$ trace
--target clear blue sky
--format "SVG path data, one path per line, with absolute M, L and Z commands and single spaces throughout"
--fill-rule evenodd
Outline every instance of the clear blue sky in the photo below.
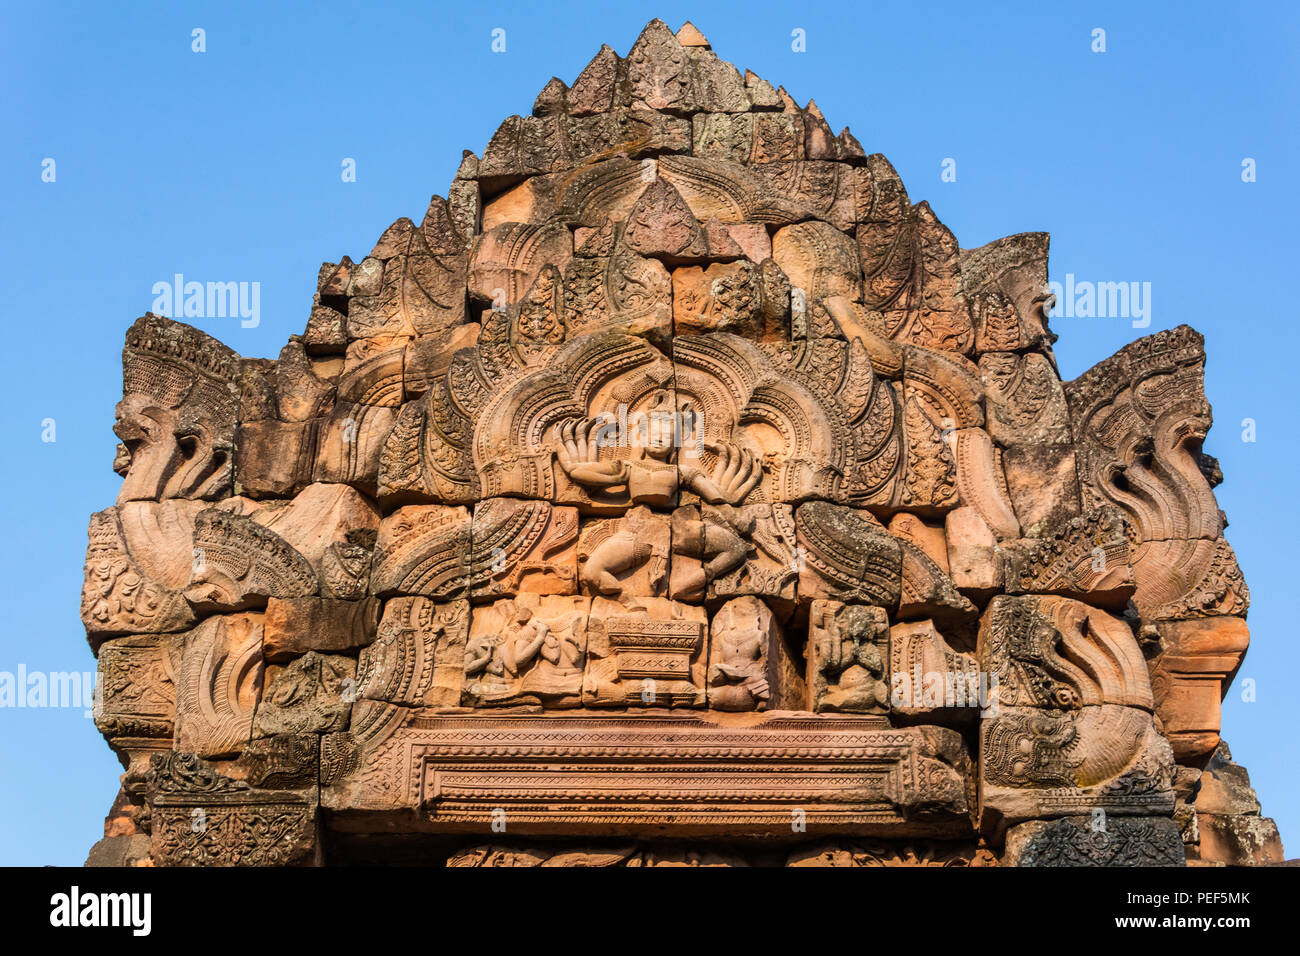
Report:
M 320 262 L 362 256 L 396 217 L 421 217 L 431 194 L 445 192 L 464 147 L 480 152 L 503 117 L 526 112 L 552 74 L 571 82 L 604 41 L 624 55 L 648 19 L 694 20 L 721 56 L 818 105 L 836 130 L 848 124 L 867 149 L 888 155 L 916 201 L 925 198 L 966 247 L 1029 229 L 1052 233 L 1052 278 L 1152 282 L 1152 326 L 1136 331 L 1127 319 L 1056 319 L 1062 375 L 1070 379 L 1140 334 L 1188 322 L 1207 336 L 1207 388 L 1218 422 L 1206 443 L 1227 477 L 1217 493 L 1253 597 L 1251 649 L 1240 675 L 1257 681 L 1257 701 L 1245 704 L 1234 686 L 1225 705 L 1224 734 L 1280 827 L 1290 856 L 1300 855 L 1300 742 L 1295 717 L 1300 650 L 1295 633 L 1297 490 L 1295 305 L 1282 293 L 1296 281 L 1297 5 L 1065 3 L 608 3 L 579 4 L 419 3 L 5 3 L 0 18 L 0 161 L 5 363 L 0 421 L 8 438 L 0 478 L 6 625 L 0 633 L 0 670 L 93 670 L 77 611 L 88 514 L 113 503 L 120 480 L 111 471 L 123 330 L 152 303 L 151 285 L 181 272 L 195 279 L 261 282 L 261 326 L 241 329 L 238 318 L 195 322 L 245 355 L 270 356 L 305 324 Z M 80 709 L 0 711 L 0 863 L 79 864 L 100 833 L 120 767 Z M 191 29 L 206 29 L 207 53 L 191 53 Z M 1258 182 L 1242 183 L 1242 158 L 1256 159 Z M 342 158 L 357 160 L 357 182 L 341 182 Z M 943 159 L 957 160 L 957 182 L 940 182 Z M 1092 53 L 1091 31 L 1106 29 L 1106 53 Z M 1257 442 L 1242 442 L 1242 419 L 1257 421 Z M 791 51 L 792 30 L 806 31 L 806 53 Z M 41 182 L 44 158 L 56 160 L 56 182 Z M 505 29 L 506 52 L 492 53 L 491 32 Z M 45 418 L 56 420 L 56 442 L 41 441 Z

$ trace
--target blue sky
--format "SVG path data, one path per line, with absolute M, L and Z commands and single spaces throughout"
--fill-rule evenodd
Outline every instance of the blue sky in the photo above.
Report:
M 721 56 L 818 105 L 836 130 L 848 124 L 865 147 L 890 157 L 914 200 L 927 199 L 966 248 L 1031 229 L 1052 233 L 1051 278 L 1151 282 L 1151 326 L 1135 330 L 1127 318 L 1056 318 L 1061 374 L 1070 379 L 1139 335 L 1187 322 L 1207 336 L 1207 388 L 1217 423 L 1206 444 L 1227 476 L 1217 494 L 1252 595 L 1252 647 L 1225 704 L 1223 731 L 1294 856 L 1300 851 L 1300 742 L 1294 715 L 1300 652 L 1294 633 L 1297 443 L 1294 305 L 1279 294 L 1296 273 L 1297 6 L 1286 3 L 1073 4 L 1017 3 L 749 3 L 398 4 L 278 3 L 3 4 L 1 18 L 0 252 L 6 265 L 1 426 L 11 438 L 0 475 L 7 625 L 0 634 L 0 671 L 93 671 L 77 610 L 88 515 L 115 500 L 113 409 L 121 391 L 119 355 L 124 329 L 153 302 L 152 285 L 174 276 L 261 283 L 260 325 L 244 329 L 237 318 L 195 321 L 244 355 L 271 356 L 306 322 L 320 262 L 364 255 L 394 218 L 421 216 L 432 193 L 444 193 L 465 148 L 480 152 L 503 117 L 526 112 L 552 74 L 570 83 L 604 41 L 624 55 L 648 19 L 694 20 Z M 2 710 L 0 721 L 0 864 L 80 864 L 116 792 L 117 762 L 80 709 Z M 342 159 L 356 159 L 357 182 L 341 182 Z M 192 29 L 206 30 L 206 53 L 191 52 Z M 1242 159 L 1255 159 L 1257 182 L 1242 182 Z M 1106 30 L 1106 53 L 1092 52 L 1094 28 Z M 1239 683 L 1255 680 L 1256 701 L 1242 702 Z M 1256 421 L 1256 442 L 1242 441 L 1243 419 Z M 505 53 L 492 52 L 493 29 L 505 30 Z M 939 178 L 947 158 L 956 160 L 956 182 Z M 793 30 L 805 31 L 806 53 L 791 50 Z M 56 181 L 42 182 L 44 159 L 55 159 Z M 55 442 L 42 441 L 43 420 L 55 420 Z

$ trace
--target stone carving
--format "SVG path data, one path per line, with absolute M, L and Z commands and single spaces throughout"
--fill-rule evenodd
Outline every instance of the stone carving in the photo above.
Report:
M 785 865 L 797 867 L 871 867 L 910 866 L 939 867 L 996 866 L 999 860 L 988 850 L 973 843 L 942 841 L 917 841 L 908 843 L 826 843 L 801 848 L 791 853 Z
M 588 662 L 583 681 L 583 703 L 587 706 L 680 707 L 701 707 L 705 705 L 705 682 L 707 613 L 701 607 L 682 604 L 659 597 L 630 597 L 627 605 L 599 596 L 592 599 L 588 636 Z
M 1056 594 L 1086 599 L 1097 605 L 1122 609 L 1134 592 L 1134 578 L 1125 523 L 1117 509 L 1104 506 L 1062 524 L 1050 535 L 1009 551 L 1005 585 L 1008 593 Z
M 888 609 L 897 607 L 901 594 L 902 548 L 898 540 L 889 535 L 880 523 L 866 511 L 835 506 L 820 502 L 812 502 L 798 506 L 795 513 L 796 532 L 802 560 L 798 589 L 800 600 L 828 599 L 876 605 Z
M 1275 861 L 1282 848 L 1220 740 L 1220 702 L 1246 651 L 1248 595 L 1212 491 L 1223 476 L 1200 447 L 1210 425 L 1201 336 L 1184 326 L 1144 337 L 1071 382 L 1062 382 L 1052 349 L 1046 234 L 1015 234 L 964 251 L 927 203 L 909 195 L 889 161 L 831 127 L 821 110 L 720 59 L 699 29 L 651 21 L 625 54 L 605 45 L 570 84 L 551 77 L 526 115 L 509 116 L 417 218 L 398 217 L 372 247 L 321 265 L 305 326 L 273 359 L 244 358 L 189 325 L 146 314 L 126 332 L 114 468 L 124 478 L 116 505 L 92 516 L 80 612 L 100 673 L 94 721 L 128 770 L 93 861 L 193 865 L 391 862 L 438 853 L 452 865 L 1120 865 Z
M 180 752 L 155 755 L 146 779 L 151 834 L 150 855 L 157 864 L 171 866 L 281 866 L 308 864 L 318 851 L 315 789 L 260 789 L 221 773 L 197 755 Z
M 98 680 L 95 718 L 97 727 L 108 737 L 172 737 L 176 705 L 176 673 L 182 641 L 176 636 L 149 636 L 116 638 L 101 645 L 98 657 Z
M 756 597 L 745 596 L 730 600 L 715 613 L 711 621 L 708 675 L 708 703 L 711 708 L 722 711 L 779 710 L 803 709 L 806 694 L 804 680 L 794 662 L 778 624 L 768 606 Z
M 1138 590 L 1133 599 L 1149 620 L 1170 620 L 1195 616 L 1244 615 L 1250 600 L 1232 552 L 1222 537 L 1223 520 L 1212 493 L 1212 472 L 1199 449 L 1210 424 L 1210 409 L 1203 391 L 1204 350 L 1202 336 L 1184 325 L 1137 341 L 1067 385 L 1085 506 L 1111 503 L 1120 509 L 1131 526 L 1132 560 Z
M 785 505 L 756 504 L 736 508 L 726 505 L 682 506 L 672 514 L 672 565 L 669 596 L 687 601 L 749 594 L 765 596 L 776 609 L 785 608 L 794 600 L 799 558 L 792 507 Z
M 546 850 L 491 845 L 468 847 L 447 858 L 446 865 L 452 867 L 540 866 L 545 867 L 636 867 L 681 866 L 705 867 L 750 865 L 742 858 L 734 855 L 685 850 L 674 847 L 647 847 L 585 848 Z
M 199 330 L 149 313 L 136 321 L 127 332 L 123 356 L 123 398 L 117 408 L 114 432 L 121 441 L 114 467 L 124 479 L 118 502 L 175 498 L 220 498 L 230 491 L 234 438 L 239 401 L 239 356 Z
M 975 249 L 962 250 L 960 254 L 963 290 L 970 304 L 976 331 L 975 348 L 977 352 L 1034 350 L 1045 350 L 1055 338 L 1047 329 L 1047 314 L 1051 307 L 1050 297 L 1047 291 L 1049 237 L 1044 233 L 1024 233 L 1002 238 Z
M 624 596 L 663 596 L 667 583 L 671 534 L 670 523 L 644 505 L 629 510 L 624 517 L 615 519 L 593 519 L 585 525 L 577 546 L 579 573 L 583 593 L 617 598 Z
M 376 641 L 360 653 L 357 674 L 357 693 L 364 699 L 404 705 L 454 706 L 459 704 L 464 677 L 470 610 L 466 601 L 437 603 L 426 597 L 392 598 L 386 602 Z
M 370 582 L 372 592 L 380 596 L 403 594 L 424 596 L 443 600 L 464 596 L 469 586 L 472 522 L 465 508 L 436 505 L 411 505 L 397 510 L 381 523 L 373 557 Z
M 937 723 L 953 722 L 965 723 L 993 699 L 986 682 L 982 683 L 974 658 L 953 648 L 931 620 L 896 624 L 891 627 L 889 639 L 890 657 L 891 703 L 894 714 L 911 718 L 923 717 Z
M 810 708 L 815 712 L 881 714 L 889 711 L 890 693 L 888 678 L 889 654 L 888 617 L 882 608 L 829 601 L 813 601 L 810 611 L 807 662 Z
M 178 750 L 212 757 L 237 754 L 250 739 L 254 714 L 263 679 L 261 614 L 236 614 L 209 616 L 195 629 L 185 635 L 176 682 L 175 744 Z
M 1099 807 L 1109 813 L 1147 814 L 1172 808 L 1173 754 L 1168 741 L 1157 732 L 1151 714 L 1154 703 L 1146 664 L 1128 626 L 1105 612 L 1076 601 L 1050 597 L 996 597 L 985 612 L 980 631 L 981 668 L 999 674 L 998 713 L 986 716 L 981 725 L 981 810 L 986 826 L 1036 816 L 1066 815 L 1081 807 Z M 1033 811 L 1026 809 L 1025 790 L 1047 791 L 1028 799 Z
M 999 704 L 1010 706 L 1042 707 L 1068 710 L 1090 705 L 1114 704 L 1152 710 L 1153 702 L 1146 664 L 1127 623 L 1078 601 L 1052 597 L 998 597 L 992 600 L 980 624 L 980 666 L 999 675 Z
M 288 598 L 310 595 L 318 591 L 318 582 L 309 562 L 281 537 L 249 518 L 211 507 L 195 517 L 191 574 L 184 596 L 195 608 L 209 612 L 241 609 L 264 605 L 269 597 Z
M 779 854 L 700 851 L 672 844 L 640 844 L 612 847 L 526 847 L 494 844 L 466 847 L 447 857 L 447 867 L 645 867 L 654 866 L 719 867 L 743 867 L 759 865 L 801 867 L 852 866 L 937 866 L 942 867 L 997 866 L 997 858 L 985 848 L 969 842 L 916 840 L 900 844 L 883 842 L 825 843 L 802 846 L 783 857 Z
M 1098 828 L 1094 818 L 1085 816 L 1024 823 L 1008 831 L 1003 865 L 1024 866 L 1182 866 L 1184 859 L 1183 848 L 1174 822 L 1167 818 L 1143 818 L 1109 817 L 1104 828 Z
M 544 704 L 551 707 L 577 707 L 580 703 L 586 650 L 589 598 L 525 594 L 474 609 L 465 653 L 463 701 L 471 706 L 497 706 L 511 704 Z
M 1220 705 L 1241 663 L 1249 642 L 1249 631 L 1244 619 L 1236 617 L 1218 617 L 1165 622 L 1156 625 L 1163 651 L 1150 670 L 1154 706 L 1178 760 L 1189 761 L 1210 754 L 1219 745 Z
M 474 598 L 525 593 L 548 594 L 571 594 L 577 591 L 579 520 L 576 508 L 552 506 L 548 503 L 497 498 L 479 502 L 474 509 L 472 533 L 471 594 Z
M 979 371 L 985 388 L 988 405 L 988 431 L 993 440 L 1004 446 L 1027 444 L 1069 442 L 1069 418 L 1064 392 L 1055 368 L 1042 353 L 986 352 L 979 357 Z
M 182 594 L 190 578 L 194 518 L 202 504 L 171 502 L 134 502 L 97 513 L 91 518 L 80 613 L 89 638 L 95 641 L 111 635 L 173 632 L 187 629 L 195 623 L 195 613 Z
M 266 687 L 257 709 L 253 725 L 254 736 L 324 733 L 343 729 L 346 725 L 351 703 L 354 698 L 356 663 L 352 658 L 309 651 L 284 667 L 273 665 L 267 668 Z

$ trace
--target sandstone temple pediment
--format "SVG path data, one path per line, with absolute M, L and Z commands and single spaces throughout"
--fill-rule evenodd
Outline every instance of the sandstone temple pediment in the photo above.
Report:
M 527 116 L 510 116 L 417 221 L 398 218 L 368 254 L 323 265 L 305 327 L 274 360 L 245 358 L 198 329 L 148 313 L 127 330 L 117 419 L 119 500 L 91 518 L 81 614 L 101 671 L 96 723 L 127 769 L 95 862 L 268 865 L 397 860 L 470 865 L 721 863 L 992 865 L 1177 864 L 1234 858 L 1239 818 L 1196 803 L 1200 778 L 1237 772 L 1219 738 L 1219 704 L 1246 650 L 1248 595 L 1213 494 L 1219 468 L 1200 448 L 1210 424 L 1201 336 L 1185 325 L 1144 337 L 1073 381 L 1061 381 L 1048 328 L 1048 236 L 1029 232 L 965 250 L 926 202 L 912 199 L 890 162 L 769 83 L 722 60 L 690 23 L 676 33 L 656 19 L 623 56 L 604 46 L 571 85 L 552 78 Z

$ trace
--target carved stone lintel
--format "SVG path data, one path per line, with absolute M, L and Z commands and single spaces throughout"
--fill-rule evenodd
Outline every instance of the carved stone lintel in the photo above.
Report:
M 1012 828 L 1007 833 L 1003 865 L 1043 867 L 1089 867 L 1184 866 L 1185 858 L 1177 827 L 1173 820 L 1163 817 L 1124 817 L 1103 815 L 1099 816 L 1073 816 L 1050 821 L 1031 821 Z

